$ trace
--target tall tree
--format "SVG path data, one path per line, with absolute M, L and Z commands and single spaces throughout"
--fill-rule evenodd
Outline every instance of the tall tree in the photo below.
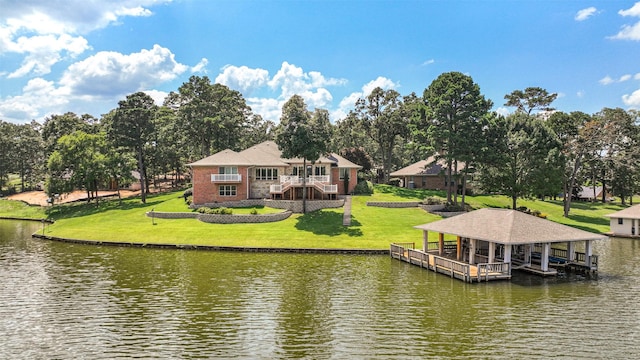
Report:
M 573 112 L 569 114 L 561 112 L 555 112 L 550 117 L 547 122 L 554 131 L 562 145 L 561 160 L 564 164 L 563 179 L 563 203 L 564 207 L 563 212 L 564 218 L 569 216 L 572 200 L 577 184 L 578 177 L 583 165 L 585 157 L 597 143 L 595 138 L 598 136 L 599 128 L 596 123 L 592 121 L 591 116 L 582 112 Z
M 481 94 L 479 85 L 475 83 L 471 77 L 458 72 L 441 73 L 424 91 L 423 98 L 426 109 L 424 113 L 424 122 L 420 128 L 425 129 L 427 138 L 431 146 L 446 163 L 447 193 L 447 202 L 452 203 L 452 182 L 454 171 L 458 161 L 469 161 L 473 160 L 473 154 L 477 152 L 475 140 L 479 139 L 481 129 L 480 122 L 492 106 L 492 102 Z
M 503 135 L 497 137 L 502 143 L 495 149 L 500 151 L 491 165 L 482 166 L 480 180 L 484 188 L 503 193 L 512 198 L 512 208 L 517 209 L 517 198 L 539 195 L 543 192 L 561 189 L 561 176 L 562 168 L 557 160 L 561 145 L 555 134 L 542 120 L 534 118 L 524 113 L 514 113 L 499 123 Z
M 192 150 L 200 157 L 207 157 L 214 151 L 220 151 L 227 148 L 238 150 L 241 144 L 240 140 L 247 127 L 247 123 L 251 118 L 251 110 L 240 93 L 220 84 L 211 84 L 208 77 L 191 76 L 189 81 L 181 85 L 177 93 L 171 92 L 165 101 L 165 105 L 177 110 L 184 124 L 184 128 L 191 142 L 197 148 Z
M 82 131 L 86 133 L 97 133 L 98 124 L 97 120 L 90 115 L 87 114 L 79 116 L 72 112 L 68 112 L 61 115 L 52 115 L 46 118 L 45 118 L 42 130 L 42 136 L 45 146 L 46 156 L 48 157 L 55 149 L 58 139 L 65 135 L 69 135 L 75 131 Z
M 157 108 L 152 98 L 148 95 L 142 92 L 137 92 L 126 97 L 126 99 L 119 102 L 119 106 L 116 110 L 108 130 L 108 136 L 116 146 L 121 146 L 128 149 L 134 153 L 136 157 L 141 189 L 141 201 L 146 204 L 147 182 L 147 176 L 146 171 L 147 157 L 145 152 L 146 146 L 150 140 L 154 140 L 154 121 Z
M 50 182 L 53 186 L 48 189 L 50 197 L 61 190 L 84 189 L 87 193 L 87 201 L 90 202 L 94 197 L 98 203 L 97 193 L 99 184 L 108 181 L 108 175 L 106 171 L 106 158 L 104 154 L 106 150 L 106 141 L 104 133 L 92 134 L 88 134 L 82 131 L 76 131 L 71 134 L 62 136 L 58 141 L 56 149 L 49 159 L 49 165 L 50 177 L 58 177 Z
M 298 157 L 303 159 L 303 166 L 304 170 L 303 179 L 303 213 L 306 213 L 306 200 L 307 196 L 306 191 L 306 161 L 316 162 L 322 154 L 327 153 L 329 141 L 331 137 L 329 119 L 327 110 L 316 110 L 313 114 L 308 111 L 303 98 L 298 95 L 293 95 L 283 106 L 280 124 L 275 137 L 275 141 L 282 152 L 282 156 L 286 158 L 293 158 Z
M 398 136 L 407 134 L 410 113 L 403 107 L 403 103 L 399 93 L 394 90 L 387 90 L 377 87 L 366 97 L 358 99 L 356 103 L 356 110 L 359 117 L 368 136 L 376 143 L 382 164 L 383 174 L 383 182 L 388 183 L 391 170 L 393 153 Z
M 530 116 L 533 111 L 543 111 L 548 112 L 554 110 L 550 105 L 557 97 L 556 93 L 549 94 L 547 90 L 539 87 L 527 87 L 524 91 L 520 90 L 515 90 L 504 97 L 507 101 L 504 106 L 516 107 L 516 112 L 522 112 Z

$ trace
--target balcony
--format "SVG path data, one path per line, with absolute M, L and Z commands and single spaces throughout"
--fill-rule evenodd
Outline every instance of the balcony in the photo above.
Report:
M 237 183 L 242 182 L 242 176 L 239 174 L 212 174 L 211 177 L 211 182 L 218 183 Z

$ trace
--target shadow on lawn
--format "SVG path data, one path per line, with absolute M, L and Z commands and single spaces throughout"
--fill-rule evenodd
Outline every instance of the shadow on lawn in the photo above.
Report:
M 97 206 L 95 202 L 88 203 L 84 202 L 78 202 L 56 205 L 47 209 L 46 212 L 48 218 L 54 220 L 65 218 L 71 218 L 91 215 L 113 210 L 127 210 L 141 208 L 145 208 L 157 205 L 163 202 L 162 200 L 152 197 L 148 197 L 146 203 L 142 203 L 139 197 L 123 199 L 121 204 L 117 199 L 101 200 Z
M 595 233 L 599 233 L 602 232 L 598 229 L 587 226 L 588 224 L 601 225 L 606 226 L 610 224 L 609 218 L 589 216 L 569 214 L 568 218 L 580 223 L 581 224 L 571 224 L 572 227 L 578 228 L 587 231 Z
M 429 196 L 443 196 L 443 192 L 437 190 L 415 189 L 409 189 L 396 186 L 388 185 L 377 185 L 375 188 L 375 192 L 379 193 L 392 194 L 395 196 L 402 198 L 409 198 L 419 200 L 421 200 Z
M 345 234 L 352 237 L 363 236 L 362 230 L 358 228 L 361 224 L 352 217 L 351 226 L 344 226 L 342 223 L 344 214 L 331 211 L 315 211 L 298 217 L 296 225 L 295 224 L 296 229 L 311 232 L 316 235 L 321 235 L 336 236 Z

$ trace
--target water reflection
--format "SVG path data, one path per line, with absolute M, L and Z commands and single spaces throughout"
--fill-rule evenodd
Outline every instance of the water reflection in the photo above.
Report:
M 124 358 L 298 358 L 321 359 L 356 358 L 534 358 L 555 357 L 576 359 L 597 358 L 640 358 L 640 307 L 636 306 L 640 290 L 640 248 L 635 240 L 619 239 L 596 243 L 594 251 L 602 257 L 597 278 L 577 277 L 542 278 L 519 274 L 510 282 L 468 284 L 381 256 L 302 255 L 288 254 L 255 254 L 102 247 L 31 240 L 30 234 L 40 228 L 38 223 L 0 221 L 0 338 L 0 358 L 82 358 L 101 359 Z

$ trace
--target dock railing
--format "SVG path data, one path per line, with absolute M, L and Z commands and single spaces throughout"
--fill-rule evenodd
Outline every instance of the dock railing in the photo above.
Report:
M 482 263 L 477 265 L 478 272 L 477 274 L 478 282 L 483 280 L 488 281 L 492 277 L 500 276 L 505 275 L 511 275 L 511 263 Z

